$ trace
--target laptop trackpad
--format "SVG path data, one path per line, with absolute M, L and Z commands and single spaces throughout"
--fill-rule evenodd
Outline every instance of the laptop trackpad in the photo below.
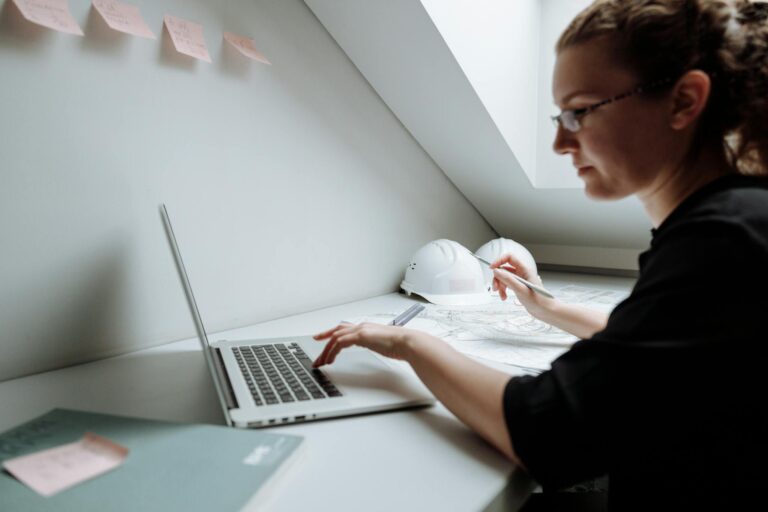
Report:
M 392 368 L 365 349 L 352 348 L 344 351 L 339 354 L 334 364 L 321 367 L 321 369 L 344 394 L 354 394 L 364 392 L 384 398 L 396 399 L 401 400 L 405 397 L 415 399 L 433 398 L 431 393 L 412 372 Z

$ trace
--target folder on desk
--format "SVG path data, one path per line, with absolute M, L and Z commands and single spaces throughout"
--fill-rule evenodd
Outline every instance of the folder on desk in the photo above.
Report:
M 127 458 L 118 468 L 47 498 L 37 494 L 5 471 L 0 474 L 0 510 L 49 511 L 156 511 L 182 510 L 189 511 L 227 511 L 255 507 L 266 498 L 266 494 L 273 483 L 300 451 L 303 437 L 201 424 L 182 424 L 62 409 L 57 409 L 0 435 L 0 462 L 81 439 L 86 432 L 91 432 L 120 444 L 129 450 Z

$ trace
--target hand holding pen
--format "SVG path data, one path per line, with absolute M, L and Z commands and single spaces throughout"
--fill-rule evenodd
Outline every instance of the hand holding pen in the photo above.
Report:
M 421 304 L 415 304 L 398 316 L 388 325 L 384 325 L 372 323 L 363 323 L 359 324 L 343 323 L 329 330 L 316 334 L 313 338 L 319 341 L 328 340 L 323 351 L 313 363 L 314 368 L 333 363 L 340 351 L 354 345 L 365 347 L 387 357 L 395 359 L 402 359 L 402 346 L 405 342 L 407 331 L 400 328 L 426 308 Z
M 500 266 L 507 263 L 520 265 L 517 261 L 512 262 L 512 255 L 506 255 L 496 262 L 491 263 L 476 255 L 472 254 L 475 258 L 489 267 L 494 272 L 494 278 L 505 284 L 509 278 L 513 279 L 524 285 L 531 290 L 544 296 L 553 299 L 554 295 L 542 286 L 531 282 L 518 275 L 514 272 L 514 268 Z M 499 287 L 499 293 L 504 301 L 506 298 L 506 292 Z

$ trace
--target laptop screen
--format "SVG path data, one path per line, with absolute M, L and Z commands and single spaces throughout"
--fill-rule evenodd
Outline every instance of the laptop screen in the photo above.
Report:
M 231 419 L 227 411 L 230 401 L 229 395 L 224 392 L 219 377 L 219 373 L 214 359 L 214 354 L 210 345 L 192 290 L 184 265 L 167 210 L 164 204 L 160 204 L 160 211 L 164 224 L 167 237 L 171 248 L 178 273 L 186 296 L 189 309 L 194 321 L 198 336 L 203 350 L 204 356 L 225 416 L 229 425 L 231 423 Z

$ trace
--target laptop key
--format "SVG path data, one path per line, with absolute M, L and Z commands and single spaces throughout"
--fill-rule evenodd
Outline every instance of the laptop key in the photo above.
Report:
M 256 405 L 286 403 L 342 396 L 342 394 L 322 371 L 312 368 L 312 362 L 296 342 L 290 344 L 256 345 L 249 347 L 233 347 L 233 351 Z

